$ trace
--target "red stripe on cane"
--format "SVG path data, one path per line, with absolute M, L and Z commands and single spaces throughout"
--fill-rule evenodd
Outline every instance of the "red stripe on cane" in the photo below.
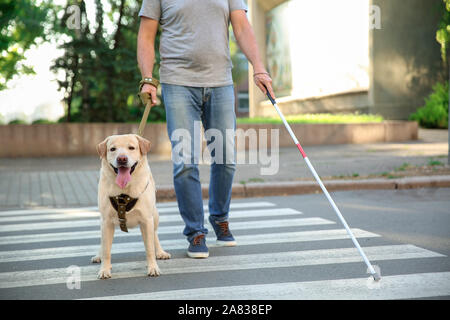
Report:
M 299 142 L 297 145 L 297 149 L 298 148 L 300 152 L 304 159 L 305 157 L 306 159 L 306 155 L 301 145 L 300 144 Z

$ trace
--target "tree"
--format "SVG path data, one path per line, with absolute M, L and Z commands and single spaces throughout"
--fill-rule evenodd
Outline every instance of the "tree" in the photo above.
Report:
M 44 1 L 38 6 L 34 0 L 2 0 L 0 3 L 0 67 L 0 90 L 6 89 L 8 83 L 15 75 L 22 74 L 33 74 L 33 68 L 22 63 L 24 59 L 24 52 L 33 45 L 45 40 L 44 32 L 46 19 L 50 8 L 49 2 Z
M 439 23 L 438 29 L 436 32 L 436 40 L 440 43 L 441 47 L 441 56 L 446 68 L 448 65 L 448 49 L 450 42 L 450 0 L 443 0 L 442 12 L 442 17 Z
M 138 84 L 141 78 L 136 59 L 137 32 L 139 24 L 138 12 L 141 4 L 134 0 L 108 0 L 111 10 L 105 13 L 102 0 L 95 0 L 95 24 L 88 22 L 85 1 L 69 1 L 64 9 L 63 25 L 69 17 L 68 8 L 74 4 L 79 6 L 80 18 L 80 29 L 65 28 L 60 24 L 56 26 L 54 30 L 60 37 L 64 36 L 69 39 L 60 46 L 64 49 L 64 55 L 57 59 L 52 67 L 55 72 L 61 70 L 65 70 L 65 79 L 59 81 L 59 86 L 66 91 L 65 99 L 67 110 L 66 121 L 98 122 L 118 122 L 139 121 L 142 114 L 142 106 L 137 96 Z M 150 121 L 165 120 L 164 106 L 160 105 L 152 108 L 149 118 Z M 157 56 L 154 75 L 159 78 L 159 56 Z M 114 24 L 114 30 L 106 28 L 106 18 Z

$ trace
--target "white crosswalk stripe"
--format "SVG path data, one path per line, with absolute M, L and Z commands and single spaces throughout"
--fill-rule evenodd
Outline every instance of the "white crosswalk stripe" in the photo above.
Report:
M 239 246 L 277 243 L 316 241 L 346 239 L 348 238 L 346 231 L 341 229 L 335 229 L 331 230 L 324 230 L 296 232 L 274 233 L 236 236 L 236 240 L 239 244 Z M 79 246 L 67 246 L 51 248 L 24 250 L 0 251 L 0 263 L 4 262 L 25 261 L 48 259 L 66 258 L 71 257 L 95 255 L 98 249 L 98 245 L 83 245 Z M 112 250 L 112 254 L 132 252 L 144 252 L 144 246 L 142 241 L 135 242 L 113 243 Z M 186 249 L 187 243 L 185 239 L 174 239 L 172 240 L 162 240 L 161 245 L 166 250 Z M 378 237 L 377 234 L 372 233 L 358 229 L 351 229 L 357 238 L 368 237 Z M 207 238 L 210 243 L 214 243 L 214 237 L 210 235 Z
M 219 254 L 231 248 L 214 247 L 215 237 L 212 229 L 206 239 L 212 253 L 208 259 L 177 258 L 158 262 L 162 275 L 159 281 L 164 281 L 164 276 L 191 277 L 199 273 L 217 273 L 231 271 L 253 271 L 270 269 L 299 268 L 310 266 L 329 266 L 335 268 L 345 268 L 345 264 L 364 263 L 356 250 L 349 241 L 346 247 L 334 247 L 335 242 L 349 240 L 346 231 L 333 221 L 317 217 L 306 216 L 300 211 L 276 205 L 266 201 L 242 201 L 231 204 L 230 225 L 238 244 L 235 254 Z M 8 299 L 8 290 L 24 288 L 46 288 L 51 285 L 65 285 L 68 278 L 67 267 L 61 267 L 61 263 L 69 259 L 78 259 L 82 285 L 97 281 L 96 276 L 99 266 L 89 263 L 90 257 L 98 252 L 100 237 L 98 211 L 96 207 L 64 209 L 17 210 L 0 212 L 0 297 Z M 280 299 L 400 299 L 445 296 L 450 295 L 450 272 L 421 273 L 383 276 L 375 288 L 368 275 L 362 275 L 358 278 L 308 281 L 274 282 L 267 278 L 263 284 L 247 284 L 237 285 L 232 282 L 221 285 L 204 283 L 201 288 L 171 287 L 153 292 L 151 285 L 145 293 L 130 292 L 113 296 L 98 294 L 97 299 Z M 139 229 L 135 228 L 128 233 L 116 231 L 112 251 L 113 261 L 113 278 L 122 280 L 145 277 L 145 252 Z M 371 246 L 363 246 L 368 258 L 380 265 L 383 261 L 398 262 L 408 259 L 438 259 L 447 257 L 439 253 L 408 244 L 377 244 L 376 239 L 383 239 L 380 235 L 353 227 L 353 232 L 362 244 L 375 241 Z M 177 203 L 157 204 L 161 217 L 158 232 L 162 237 L 161 244 L 166 251 L 186 250 L 188 244 L 182 233 L 184 225 L 178 212 Z M 40 267 L 20 269 L 22 262 L 39 263 Z M 122 254 L 138 253 L 137 258 L 119 261 Z M 303 243 L 321 244 L 317 249 L 308 249 Z M 51 267 L 53 261 L 58 261 L 58 267 Z M 286 249 L 286 244 L 290 244 L 290 249 Z M 82 293 L 76 298 L 84 298 Z
M 0 222 L 13 221 L 21 221 L 21 218 L 17 218 L 20 216 L 32 216 L 36 215 L 38 219 L 61 219 L 88 216 L 99 216 L 98 208 L 92 206 L 90 207 L 74 208 L 68 209 L 64 208 L 58 209 L 47 209 L 25 210 L 13 210 L 0 212 Z M 230 203 L 230 209 L 252 208 L 265 207 L 271 207 L 275 206 L 273 203 L 261 201 L 262 202 L 242 203 Z M 158 204 L 157 207 L 159 213 L 175 213 L 179 211 L 176 203 L 163 204 Z M 208 210 L 208 205 L 203 205 L 204 210 Z M 22 220 L 26 222 L 26 219 Z
M 64 232 L 50 233 L 42 233 L 29 235 L 7 236 L 0 237 L 0 245 L 41 242 L 87 239 L 100 239 L 100 230 L 93 231 Z M 297 218 L 299 219 L 258 221 L 233 222 L 233 230 L 257 229 L 261 229 L 283 227 L 294 227 L 318 225 L 324 225 L 335 224 L 335 222 L 320 218 Z M 172 226 L 160 226 L 158 229 L 158 234 L 163 234 L 180 233 L 184 227 L 180 224 Z M 128 233 L 120 232 L 115 233 L 114 237 L 124 238 L 140 236 L 141 234 L 139 228 L 130 229 Z
M 73 228 L 99 226 L 99 222 L 98 213 L 92 216 L 95 218 L 90 219 L 70 220 L 69 224 L 67 221 L 23 223 L 15 224 L 8 224 L 0 225 L 0 232 L 6 232 L 38 230 L 44 230 L 68 228 Z M 270 209 L 248 210 L 241 210 L 231 211 L 230 214 L 234 218 L 244 218 L 263 217 L 289 215 L 298 215 L 303 214 L 296 210 L 288 208 L 282 208 L 278 209 Z M 180 215 L 171 214 L 169 215 L 160 215 L 160 223 L 169 222 L 182 222 Z M 26 217 L 30 219 L 24 221 L 36 221 L 36 218 Z M 72 219 L 77 216 L 73 216 Z M 82 215 L 83 213 L 78 213 Z
M 421 298 L 449 295 L 450 272 L 440 272 L 389 276 L 383 277 L 379 290 L 369 283 L 373 280 L 362 278 L 344 279 L 320 281 L 298 282 L 220 287 L 216 287 L 148 293 L 101 297 L 95 299 L 146 300 L 161 300 L 165 299 L 182 300 L 188 300 L 194 298 L 201 300 L 235 300 L 244 297 L 250 297 L 257 300 L 348 300 L 402 299 Z
M 237 270 L 264 268 L 287 267 L 355 262 L 362 261 L 354 247 L 353 248 L 329 249 L 273 253 L 241 255 L 220 257 L 211 257 L 205 260 L 198 260 L 187 258 L 172 260 L 160 261 L 159 265 L 164 274 L 173 274 L 203 272 Z M 67 268 L 55 268 L 42 271 L 25 271 L 0 273 L 0 288 L 5 288 L 46 284 L 65 283 L 67 279 Z M 439 257 L 444 255 L 410 245 L 392 245 L 392 246 L 367 247 L 367 253 L 370 258 L 378 261 L 387 260 Z M 142 277 L 145 273 L 145 260 L 136 262 L 114 263 L 114 278 Z M 81 267 L 82 281 L 91 281 L 96 279 L 97 265 Z

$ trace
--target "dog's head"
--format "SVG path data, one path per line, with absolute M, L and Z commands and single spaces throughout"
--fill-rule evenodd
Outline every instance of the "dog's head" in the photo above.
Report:
M 97 151 L 100 157 L 105 160 L 109 165 L 109 170 L 113 170 L 117 176 L 116 178 L 116 182 L 122 189 L 125 188 L 128 183 L 131 179 L 131 175 L 139 164 L 146 156 L 150 148 L 150 142 L 146 139 L 134 134 L 127 134 L 125 135 L 115 135 L 107 137 L 105 140 L 97 145 Z

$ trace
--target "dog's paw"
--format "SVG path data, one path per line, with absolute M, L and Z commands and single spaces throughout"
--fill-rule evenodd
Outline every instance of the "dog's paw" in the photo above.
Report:
M 161 251 L 156 253 L 156 258 L 162 260 L 166 260 L 171 258 L 171 255 L 168 253 L 164 251 Z
M 107 279 L 111 278 L 111 269 L 105 269 L 103 268 L 99 270 L 98 275 L 97 274 L 98 279 Z
M 148 267 L 147 270 L 147 275 L 151 277 L 156 277 L 160 275 L 161 273 L 158 266 L 153 266 L 155 267 Z
M 101 257 L 97 256 L 95 256 L 91 258 L 91 263 L 101 263 Z

